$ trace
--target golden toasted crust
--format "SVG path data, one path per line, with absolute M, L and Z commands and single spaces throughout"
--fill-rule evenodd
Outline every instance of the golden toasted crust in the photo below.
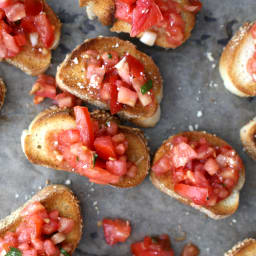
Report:
M 76 127 L 72 109 L 54 109 L 49 109 L 39 114 L 32 122 L 28 130 L 23 131 L 22 142 L 23 151 L 30 162 L 40 165 L 58 170 L 72 171 L 70 167 L 64 163 L 56 161 L 56 157 L 49 148 L 49 135 L 53 132 L 64 129 L 70 129 Z M 112 185 L 114 186 L 124 188 L 136 186 L 144 180 L 148 173 L 150 166 L 150 159 L 149 150 L 147 146 L 147 142 L 142 132 L 138 129 L 128 127 L 119 125 L 119 128 L 125 135 L 128 141 L 128 147 L 127 154 L 129 160 L 137 164 L 138 170 L 136 177 L 132 178 L 126 177 L 117 184 Z M 91 113 L 91 116 L 101 122 L 105 123 L 106 120 L 112 120 L 114 117 L 103 111 L 97 111 Z
M 115 0 L 106 0 L 102 1 L 96 0 L 80 0 L 79 2 L 81 7 L 86 6 L 90 6 L 91 10 L 98 18 L 101 23 L 108 26 L 113 25 L 110 31 L 121 33 L 119 32 L 123 32 L 130 33 L 131 29 L 131 25 L 124 21 L 119 20 L 115 20 L 114 16 L 115 16 Z M 182 9 L 181 13 L 186 25 L 185 28 L 185 35 L 183 43 L 191 36 L 191 32 L 195 25 L 195 14 L 186 11 Z M 159 31 L 156 33 L 158 34 L 157 39 L 155 44 L 161 47 L 166 48 L 170 48 L 174 49 L 178 47 L 177 46 L 169 43 L 166 39 L 165 35 Z M 174 0 L 182 6 L 189 4 L 189 0 Z M 140 38 L 143 35 L 141 34 L 137 36 Z
M 77 246 L 81 238 L 82 232 L 83 223 L 78 200 L 74 195 L 70 189 L 62 185 L 51 185 L 46 187 L 40 191 L 21 207 L 14 211 L 7 217 L 1 220 L 0 221 L 0 237 L 3 237 L 7 231 L 14 231 L 20 223 L 22 219 L 20 215 L 21 211 L 29 204 L 37 201 L 42 203 L 46 207 L 47 211 L 58 210 L 61 217 L 65 217 L 73 219 L 75 223 L 75 225 L 71 233 L 67 235 L 65 243 L 70 243 L 72 246 L 72 254 Z
M 152 170 L 150 176 L 152 182 L 158 189 L 185 204 L 189 205 L 198 210 L 204 213 L 210 217 L 214 219 L 221 219 L 229 216 L 234 213 L 237 209 L 239 205 L 239 192 L 244 184 L 245 176 L 245 172 L 244 167 L 240 173 L 240 177 L 237 185 L 230 196 L 224 200 L 221 201 L 216 205 L 212 207 L 207 207 L 194 204 L 193 202 L 187 199 L 182 197 L 175 192 L 174 191 L 174 185 L 172 181 L 172 175 L 169 173 L 165 175 L 156 175 Z M 205 132 L 193 131 L 195 132 L 184 132 L 177 135 L 185 136 L 189 138 L 189 140 L 196 141 L 203 137 L 213 146 L 221 146 L 228 145 L 228 143 L 216 136 Z M 173 136 L 165 141 L 157 151 L 155 155 L 153 160 L 153 164 L 157 162 L 165 153 L 169 149 L 172 142 Z
M 6 92 L 6 87 L 2 79 L 0 77 L 0 109 L 1 109 L 4 103 Z
M 244 241 L 238 243 L 230 250 L 223 255 L 225 256 L 255 256 L 256 254 L 256 240 L 251 238 L 250 238 L 243 240 Z
M 46 49 L 39 45 L 33 48 L 30 43 L 30 42 L 22 48 L 22 51 L 15 57 L 3 59 L 7 62 L 15 66 L 23 71 L 29 75 L 36 76 L 45 72 L 48 68 L 51 62 L 51 50 L 57 47 L 60 39 L 61 31 L 61 22 L 53 11 L 44 0 L 44 9 L 51 23 L 55 28 L 55 40 L 51 49 Z
M 252 158 L 255 160 L 256 160 L 256 136 L 255 138 L 256 132 L 256 122 L 254 119 L 252 120 L 241 128 L 240 132 L 240 136 L 243 146 L 246 151 L 250 156 Z
M 72 53 L 66 57 L 63 63 L 58 68 L 56 78 L 57 83 L 60 88 L 73 94 L 77 97 L 101 108 L 108 109 L 109 107 L 105 103 L 100 100 L 98 95 L 92 92 L 92 88 L 87 85 L 84 77 L 86 74 L 83 57 L 83 53 L 88 50 L 96 50 L 100 53 L 113 50 L 118 52 L 121 56 L 128 53 L 134 56 L 143 63 L 147 77 L 153 81 L 153 89 L 152 89 L 156 99 L 154 104 L 144 107 L 140 103 L 134 107 L 130 107 L 124 104 L 124 109 L 118 113 L 119 116 L 130 120 L 136 124 L 143 127 L 152 127 L 157 123 L 160 117 L 160 106 L 159 104 L 162 98 L 162 78 L 158 68 L 153 61 L 152 58 L 136 49 L 135 45 L 127 41 L 124 41 L 115 37 L 99 37 L 92 39 L 86 40 L 83 44 L 74 49 Z
M 254 23 L 245 23 L 236 33 L 224 49 L 221 56 L 220 61 L 219 67 L 220 73 L 224 82 L 225 87 L 230 91 L 235 94 L 242 97 L 248 97 L 256 95 L 256 82 L 252 79 L 250 75 L 247 71 L 247 62 L 249 58 L 253 56 L 254 50 L 255 40 L 253 40 L 250 30 Z

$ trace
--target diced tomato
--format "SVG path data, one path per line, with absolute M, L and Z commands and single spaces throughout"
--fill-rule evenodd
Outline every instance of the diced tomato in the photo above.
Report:
M 118 124 L 114 121 L 108 121 L 107 124 L 107 131 L 108 135 L 113 136 L 117 134 L 119 129 Z
M 28 33 L 32 33 L 37 32 L 37 29 L 34 22 L 34 16 L 28 16 L 24 18 L 21 21 L 21 26 L 24 30 L 24 31 Z
M 128 105 L 132 107 L 134 107 L 136 103 L 138 97 L 136 92 L 133 91 L 125 87 L 120 87 L 118 93 L 118 97 L 117 101 L 120 103 Z
M 102 57 L 103 61 L 105 66 L 110 67 L 112 67 L 117 64 L 119 60 L 118 53 L 114 51 L 109 51 L 111 52 L 104 52 L 101 57 Z
M 92 169 L 88 169 L 90 168 L 84 169 L 79 169 L 79 173 L 87 177 L 91 180 L 100 182 L 100 184 L 115 184 L 119 182 L 120 178 L 119 176 L 111 174 L 111 173 L 99 167 L 95 167 Z
M 69 107 L 69 108 L 73 107 L 80 104 L 78 103 L 81 103 L 80 100 L 79 100 L 73 95 L 67 92 L 62 92 L 64 93 L 61 93 L 57 95 L 56 95 L 55 99 L 59 107 L 62 108 Z
M 193 186 L 182 184 L 176 184 L 174 187 L 175 192 L 184 197 L 190 200 L 199 205 L 205 205 L 207 201 L 207 197 L 209 196 L 209 192 L 208 188 L 204 188 Z
M 68 145 L 80 142 L 80 133 L 78 129 L 70 129 L 68 130 L 64 130 L 64 131 L 59 133 L 58 136 L 58 141 L 61 145 L 65 144 L 63 145 Z
M 100 136 L 102 137 L 97 137 L 94 142 L 94 146 L 98 155 L 103 159 L 107 160 L 110 158 L 116 158 L 116 155 L 114 146 L 112 142 L 112 140 L 110 136 Z
M 115 148 L 115 152 L 119 155 L 124 155 L 127 149 L 125 144 L 123 143 L 118 144 Z
M 25 7 L 23 3 L 22 3 L 19 2 L 12 5 L 8 6 L 4 8 L 5 13 L 9 21 L 15 22 L 22 19 L 22 18 L 26 17 Z
M 59 216 L 59 211 L 57 210 L 53 210 L 53 211 L 49 213 L 49 217 L 54 220 L 57 220 Z
M 132 19 L 133 9 L 131 5 L 121 0 L 115 0 L 116 11 L 115 14 L 115 18 L 118 19 L 125 21 L 131 24 L 132 23 Z
M 50 239 L 46 239 L 48 240 L 45 240 L 44 245 L 44 249 L 47 256 L 54 256 L 59 255 L 59 250 Z
M 252 26 L 251 31 L 251 33 L 253 38 L 256 39 L 256 23 Z
M 138 171 L 138 167 L 134 164 L 130 163 L 130 165 L 128 169 L 128 166 L 127 166 L 128 170 L 126 174 L 128 177 L 132 178 L 136 177 L 137 171 Z M 129 163 L 128 161 L 127 165 L 129 164 Z
M 14 35 L 14 38 L 18 46 L 21 47 L 25 45 L 26 45 L 27 42 L 26 37 L 24 33 L 19 33 L 16 35 Z
M 74 220 L 68 218 L 60 217 L 59 220 L 59 226 L 58 231 L 62 233 L 66 234 L 70 233 L 75 225 L 75 224 Z
M 100 98 L 105 101 L 107 101 L 111 99 L 111 84 L 109 83 L 104 83 L 103 82 L 102 87 L 100 91 Z
M 59 227 L 59 224 L 58 220 L 48 219 L 46 220 L 48 220 L 45 224 L 44 222 L 43 229 L 43 234 L 49 235 L 57 231 Z
M 27 216 L 32 215 L 44 210 L 45 209 L 43 205 L 42 204 L 38 202 L 33 202 L 35 203 L 32 203 L 28 205 L 22 210 L 21 215 L 22 216 Z
M 145 31 L 149 29 L 153 26 L 157 24 L 162 21 L 163 17 L 161 12 L 158 6 L 155 2 L 154 0 L 137 0 L 135 9 L 133 10 L 132 27 L 130 35 L 133 37 L 137 36 L 140 33 Z
M 87 72 L 86 77 L 90 80 L 89 85 L 93 87 L 94 88 L 100 88 L 100 84 L 101 85 L 104 78 L 105 73 L 106 71 L 104 66 L 99 66 L 95 64 L 89 64 L 87 68 Z
M 14 37 L 6 32 L 4 31 L 2 31 L 3 41 L 5 45 L 6 49 L 15 55 L 18 53 L 19 53 L 20 49 L 16 42 Z
M 256 72 L 256 58 L 252 57 L 248 60 L 247 65 L 247 69 L 248 73 L 252 76 L 253 80 L 256 80 L 256 74 L 255 76 Z
M 190 0 L 190 4 L 188 5 L 186 5 L 188 4 L 184 5 L 183 9 L 190 12 L 194 13 L 198 13 L 201 9 L 202 7 L 202 3 L 198 0 Z
M 45 13 L 41 13 L 36 16 L 35 16 L 34 20 L 37 31 L 42 42 L 46 48 L 50 48 L 51 47 L 53 43 L 55 38 L 54 29 L 53 25 L 51 25 L 51 24 Z
M 24 250 L 22 253 L 23 256 L 37 256 L 38 255 L 36 249 L 30 249 L 28 250 Z
M 211 175 L 212 175 L 216 174 L 219 169 L 219 166 L 216 160 L 212 158 L 209 158 L 204 165 L 204 169 Z
M 196 158 L 197 157 L 197 153 L 195 151 L 191 146 L 186 143 L 183 142 L 179 144 L 174 146 L 171 152 L 171 156 L 174 167 L 176 168 L 185 166 L 188 162 L 189 161 Z
M 128 238 L 130 235 L 131 231 L 131 227 L 129 221 L 126 221 L 118 219 L 113 220 L 109 219 L 103 219 L 102 223 L 103 223 L 104 234 L 106 242 L 110 245 L 113 245 L 119 242 L 125 242 Z
M 151 95 L 147 94 L 149 93 L 143 94 L 142 95 L 141 88 L 145 83 L 145 80 L 140 78 L 135 78 L 137 79 L 133 79 L 132 83 L 133 87 L 137 93 L 139 99 L 141 103 L 144 107 L 148 105 L 153 101 Z
M 136 2 L 136 0 L 121 0 L 121 1 L 130 5 Z
M 112 137 L 112 140 L 115 145 L 121 143 L 123 143 L 124 142 L 126 138 L 124 133 L 119 133 L 115 135 Z
M 129 66 L 130 74 L 133 78 L 138 78 L 142 76 L 144 76 L 144 65 L 136 58 L 129 54 L 127 55 L 126 56 L 126 61 L 127 61 Z
M 43 9 L 43 4 L 41 0 L 24 0 L 26 15 L 29 16 L 35 16 L 39 14 Z
M 31 238 L 39 238 L 41 235 L 42 234 L 43 222 L 42 218 L 41 218 L 37 215 L 36 214 L 34 215 L 29 216 L 27 223 L 27 224 L 30 228 L 30 232 Z
M 91 148 L 93 147 L 94 138 L 94 134 L 92 122 L 90 116 L 90 114 L 87 108 L 85 107 L 76 106 L 75 108 L 74 106 L 74 110 L 76 122 L 77 127 L 80 132 L 80 135 L 83 143 L 87 146 Z
M 119 112 L 122 108 L 122 104 L 121 104 L 117 101 L 118 97 L 118 93 L 116 84 L 115 83 L 111 83 L 111 89 L 110 93 L 111 91 L 110 107 L 110 111 L 112 115 L 113 115 Z
M 106 169 L 113 174 L 119 176 L 124 176 L 127 172 L 127 165 L 126 161 L 118 160 L 111 160 L 106 162 Z
M 16 0 L 0 0 L 0 8 L 6 8 L 8 6 L 15 4 Z
M 17 247 L 18 244 L 17 235 L 16 233 L 8 231 L 5 235 L 4 237 L 4 241 L 10 245 L 12 247 Z
M 155 174 L 160 175 L 166 173 L 171 170 L 172 170 L 172 164 L 170 158 L 169 159 L 168 155 L 165 155 L 161 158 L 153 165 L 152 170 Z
M 1 20 L 5 17 L 5 13 L 3 9 L 0 9 L 0 20 Z

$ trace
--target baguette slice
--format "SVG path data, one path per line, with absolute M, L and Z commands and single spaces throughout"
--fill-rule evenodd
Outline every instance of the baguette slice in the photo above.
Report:
M 241 128 L 240 133 L 240 137 L 244 148 L 249 155 L 252 159 L 256 160 L 256 136 L 255 138 L 256 132 L 256 120 L 254 119 L 252 120 Z
M 160 120 L 160 104 L 162 97 L 162 78 L 158 68 L 153 61 L 152 58 L 136 49 L 136 46 L 127 41 L 124 41 L 115 37 L 100 37 L 92 39 L 86 40 L 83 44 L 74 49 L 72 53 L 67 56 L 62 64 L 58 68 L 56 78 L 57 83 L 60 88 L 91 104 L 104 109 L 109 109 L 106 103 L 102 102 L 90 89 L 84 78 L 86 74 L 83 58 L 83 53 L 88 50 L 96 50 L 100 53 L 113 50 L 118 52 L 121 56 L 128 52 L 130 54 L 134 56 L 143 63 L 147 77 L 153 81 L 153 91 L 156 100 L 156 104 L 144 107 L 138 104 L 134 107 L 124 105 L 124 109 L 117 114 L 121 117 L 127 119 L 142 127 L 153 127 Z
M 242 188 L 244 184 L 245 180 L 245 172 L 244 167 L 240 175 L 239 180 L 237 185 L 234 189 L 231 195 L 227 198 L 221 201 L 213 207 L 200 206 L 185 198 L 181 196 L 174 191 L 174 185 L 172 182 L 172 175 L 168 174 L 159 176 L 157 176 L 152 170 L 150 176 L 152 182 L 157 188 L 163 192 L 185 204 L 189 205 L 194 208 L 214 219 L 221 219 L 229 216 L 233 214 L 237 209 L 239 205 L 239 192 Z M 193 131 L 195 132 L 184 132 L 177 135 L 188 137 L 190 140 L 197 141 L 203 137 L 212 145 L 217 146 L 221 146 L 228 145 L 228 143 L 216 136 L 205 132 Z M 155 155 L 153 160 L 153 164 L 157 162 L 164 154 L 169 147 L 170 149 L 170 145 L 174 136 L 170 136 L 161 146 L 157 151 Z
M 76 128 L 76 125 L 73 112 L 71 109 L 59 109 L 56 108 L 52 109 L 48 109 L 38 115 L 32 122 L 29 127 L 29 130 L 24 130 L 21 138 L 23 150 L 28 160 L 33 163 L 58 170 L 68 171 L 72 171 L 72 169 L 64 163 L 57 161 L 56 158 L 49 149 L 49 135 L 54 131 Z M 124 133 L 128 142 L 128 147 L 127 154 L 129 160 L 137 164 L 138 170 L 135 178 L 126 177 L 117 184 L 113 184 L 113 186 L 124 188 L 133 187 L 141 183 L 147 175 L 150 167 L 150 159 L 149 150 L 147 146 L 147 142 L 142 132 L 138 129 L 125 126 L 119 125 L 120 131 Z M 116 118 L 103 111 L 98 111 L 91 112 L 91 117 L 103 123 L 112 120 L 116 120 Z
M 251 238 L 249 238 L 237 243 L 233 248 L 224 254 L 224 256 L 255 256 L 256 254 L 256 240 Z
M 20 69 L 24 72 L 29 75 L 36 76 L 43 73 L 47 70 L 50 65 L 51 61 L 51 50 L 57 47 L 60 39 L 61 31 L 61 23 L 57 16 L 47 3 L 43 0 L 44 6 L 44 10 L 51 23 L 55 28 L 55 40 L 50 50 L 43 47 L 40 43 L 36 47 L 32 47 L 31 43 L 29 41 L 22 49 L 20 53 L 16 57 L 8 58 L 2 59 Z
M 80 7 L 85 7 L 86 5 L 87 10 L 87 14 L 89 19 L 94 19 L 96 16 L 102 24 L 108 26 L 112 26 L 111 31 L 119 33 L 121 32 L 130 33 L 131 31 L 131 25 L 125 21 L 119 20 L 115 20 L 115 0 L 107 0 L 103 1 L 95 0 L 79 0 Z M 191 32 L 195 25 L 195 14 L 182 10 L 182 17 L 185 22 L 185 35 L 183 43 L 191 36 Z M 158 32 L 157 37 L 155 44 L 158 46 L 169 49 L 170 48 L 174 49 L 178 46 L 170 43 L 166 40 L 165 34 Z M 182 6 L 187 5 L 185 4 L 190 4 L 189 0 L 174 0 Z M 138 35 L 138 39 L 142 37 L 143 33 Z
M 247 63 L 249 59 L 253 56 L 255 49 L 255 45 L 256 41 L 251 35 L 250 31 L 254 23 L 245 23 L 236 33 L 226 46 L 223 51 L 220 59 L 219 70 L 225 86 L 230 92 L 238 96 L 243 97 L 247 97 L 256 96 L 256 83 L 248 72 L 247 69 Z
M 13 212 L 8 216 L 0 221 L 0 237 L 3 237 L 6 232 L 15 230 L 22 220 L 20 214 L 25 207 L 29 204 L 37 201 L 43 204 L 48 211 L 59 210 L 60 216 L 70 218 L 75 221 L 75 225 L 71 233 L 67 235 L 65 242 L 72 244 L 72 254 L 77 246 L 81 238 L 82 232 L 82 218 L 78 201 L 70 189 L 65 186 L 61 185 L 50 185 L 41 190 L 28 201 L 24 205 Z
M 6 88 L 5 84 L 1 78 L 0 79 L 0 109 L 1 109 L 4 103 L 6 92 Z

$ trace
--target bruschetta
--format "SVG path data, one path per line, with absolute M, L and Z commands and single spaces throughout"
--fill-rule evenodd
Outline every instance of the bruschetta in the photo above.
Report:
M 253 23 L 245 23 L 236 33 L 226 46 L 223 51 L 220 59 L 219 70 L 225 86 L 230 92 L 238 96 L 243 97 L 249 97 L 256 96 L 256 52 L 255 48 L 256 42 L 256 25 L 253 21 Z
M 225 256 L 254 256 L 256 253 L 256 240 L 251 238 L 247 239 L 246 239 L 238 243 L 230 250 L 223 255 Z
M 252 159 L 256 160 L 256 122 L 254 118 L 253 120 L 252 120 L 241 128 L 240 133 L 240 137 L 244 148 L 249 155 Z
M 232 214 L 237 210 L 239 203 L 239 192 L 243 186 L 245 179 L 245 170 L 241 159 L 233 148 L 223 140 L 216 136 L 205 132 L 184 132 L 171 137 L 163 143 L 154 156 L 151 174 L 151 180 L 154 185 L 163 192 L 185 204 L 189 205 L 204 213 L 214 219 L 219 219 L 224 218 Z
M 6 88 L 5 84 L 1 78 L 0 79 L 0 109 L 1 109 L 4 103 L 6 92 Z
M 0 221 L 0 254 L 3 255 L 27 256 L 36 255 L 54 255 L 58 256 L 65 255 L 72 255 L 78 244 L 82 234 L 82 218 L 78 201 L 72 192 L 66 187 L 62 185 L 50 185 L 40 191 L 21 207 L 13 212 L 7 217 L 1 220 Z
M 150 167 L 150 156 L 146 140 L 141 131 L 135 128 L 119 125 L 116 118 L 103 111 L 95 111 L 90 114 L 86 107 L 76 107 L 73 109 L 59 109 L 57 108 L 49 109 L 41 113 L 34 119 L 29 128 L 23 132 L 22 141 L 23 151 L 30 162 L 57 170 L 72 171 L 89 178 L 91 182 L 102 184 L 110 184 L 114 186 L 124 188 L 136 186 L 142 182 L 147 175 Z
M 162 0 L 108 0 L 103 2 L 96 0 L 80 0 L 80 7 L 86 6 L 87 14 L 89 19 L 93 19 L 97 17 L 103 25 L 112 26 L 111 31 L 120 33 L 121 32 L 129 33 L 131 37 L 136 37 L 140 38 L 140 41 L 150 46 L 156 45 L 165 48 L 175 48 L 183 44 L 190 36 L 191 32 L 195 25 L 195 19 L 196 13 L 200 11 L 202 5 L 199 0 L 170 0 L 166 1 Z
M 66 57 L 64 61 L 58 68 L 56 76 L 57 85 L 63 90 L 68 92 L 83 100 L 101 108 L 110 109 L 111 114 L 118 114 L 119 116 L 129 120 L 142 127 L 152 127 L 160 120 L 160 104 L 162 97 L 162 79 L 159 70 L 153 61 L 152 58 L 136 49 L 135 45 L 127 41 L 124 41 L 115 37 L 100 37 L 87 40 Z
M 30 75 L 36 76 L 44 72 L 49 66 L 51 62 L 51 50 L 57 47 L 60 38 L 61 30 L 61 22 L 55 14 L 54 12 L 44 0 L 2 0 L 0 3 L 0 21 L 1 25 L 0 32 L 0 59 L 13 65 Z

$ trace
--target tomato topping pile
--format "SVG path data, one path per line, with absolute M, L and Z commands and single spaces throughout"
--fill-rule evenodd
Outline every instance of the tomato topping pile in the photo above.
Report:
M 214 206 L 220 201 L 228 197 L 238 182 L 240 173 L 243 167 L 242 161 L 236 152 L 229 146 L 216 147 L 209 144 L 205 138 L 201 138 L 198 142 L 190 141 L 187 137 L 181 136 L 177 136 L 173 138 L 171 148 L 153 165 L 152 169 L 156 175 L 163 175 L 170 172 L 172 173 L 172 180 L 174 184 L 174 188 L 175 192 L 199 205 L 210 206 Z
M 98 95 L 99 99 L 105 102 L 109 105 L 112 114 L 116 114 L 126 106 L 134 107 L 136 104 L 140 104 L 144 107 L 149 105 L 153 102 L 152 95 L 152 80 L 147 80 L 144 70 L 144 66 L 140 61 L 131 55 L 127 54 L 123 57 L 119 57 L 116 51 L 105 52 L 101 54 L 95 50 L 89 50 L 84 53 L 84 55 L 86 70 L 86 82 L 90 88 L 91 91 Z
M 127 177 L 134 178 L 137 173 L 137 165 L 128 160 L 126 152 L 128 148 L 128 142 L 125 136 L 125 134 L 120 131 L 118 125 L 113 121 L 109 121 L 106 123 L 101 123 L 98 121 L 91 118 L 87 108 L 85 107 L 75 106 L 74 110 L 77 127 L 75 129 L 63 130 L 53 135 L 51 139 L 53 152 L 56 156 L 56 159 L 64 164 L 67 163 L 70 168 L 80 174 L 89 178 L 91 182 L 102 184 L 115 184 L 121 181 L 123 177 Z
M 255 45 L 255 50 L 253 56 L 250 58 L 249 59 L 247 63 L 247 70 L 248 72 L 251 76 L 254 82 L 256 82 L 256 43 Z M 250 31 L 251 35 L 252 35 L 253 39 L 256 39 L 256 22 L 252 27 Z
M 169 236 L 166 234 L 164 234 L 157 237 L 152 237 L 146 236 L 143 241 L 134 243 L 131 246 L 131 251 L 133 256 L 151 256 L 155 255 L 160 256 L 174 256 L 174 253 L 172 247 L 171 249 L 171 244 Z
M 125 242 L 127 240 L 131 233 L 131 227 L 129 221 L 128 221 L 117 219 L 111 220 L 113 219 L 103 219 L 103 221 L 102 221 L 105 239 L 107 243 L 107 244 L 112 245 L 119 243 Z
M 25 207 L 21 214 L 22 218 L 22 221 L 17 228 L 15 232 L 7 232 L 3 238 L 0 238 L 0 255 L 6 255 L 9 251 L 11 255 L 34 256 L 44 255 L 47 256 L 59 256 L 64 252 L 68 256 L 72 249 L 72 245 L 65 242 L 67 236 L 72 230 L 75 224 L 73 220 L 71 219 L 59 216 L 59 212 L 56 210 L 48 212 L 42 204 L 38 202 L 34 202 Z
M 82 101 L 73 95 L 67 92 L 64 92 L 57 94 L 56 82 L 54 77 L 47 75 L 43 75 L 45 74 L 39 76 L 32 88 L 30 92 L 31 95 L 34 95 L 34 104 L 38 104 L 44 101 L 45 98 L 49 98 L 53 100 L 60 108 L 69 107 L 73 107 L 79 105 L 81 105 Z
M 185 22 L 181 15 L 182 11 L 195 13 L 199 12 L 202 6 L 201 2 L 198 0 L 189 0 L 190 4 L 183 6 L 176 1 L 172 0 L 165 1 L 163 0 L 115 0 L 116 8 L 115 15 L 116 19 L 122 20 L 131 24 L 131 31 L 130 35 L 134 37 L 145 31 L 149 30 L 157 32 L 165 33 L 167 41 L 172 44 L 176 46 L 181 45 L 184 39 L 185 35 Z
M 54 26 L 50 22 L 43 8 L 43 4 L 42 0 L 26 0 L 22 1 L 16 0 L 1 0 L 0 3 L 0 58 L 8 58 L 16 56 L 22 49 L 22 46 L 26 45 L 30 41 L 31 45 L 34 47 L 38 45 L 38 37 L 45 48 L 50 48 L 53 43 L 55 38 L 54 33 Z

